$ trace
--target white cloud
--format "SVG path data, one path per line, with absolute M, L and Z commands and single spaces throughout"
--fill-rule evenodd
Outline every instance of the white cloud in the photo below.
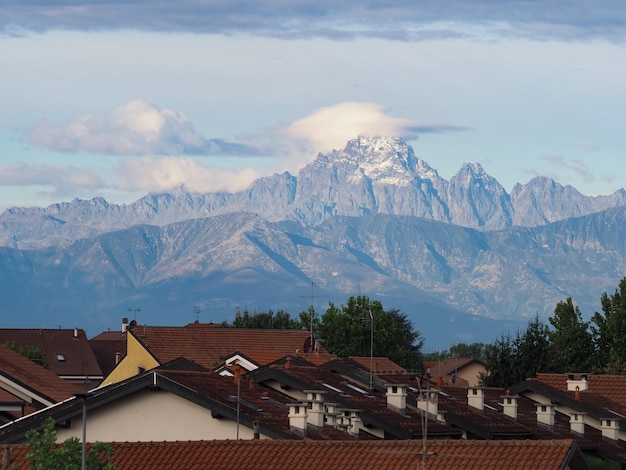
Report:
M 418 134 L 447 132 L 467 130 L 467 128 L 452 125 L 423 123 L 408 119 L 390 116 L 382 105 L 374 103 L 362 102 L 343 102 L 332 106 L 320 108 L 309 115 L 296 121 L 277 132 L 289 143 L 285 145 L 289 150 L 283 150 L 282 154 L 288 154 L 292 167 L 296 165 L 301 166 L 315 157 L 318 152 L 326 153 L 334 149 L 343 149 L 347 141 L 361 135 L 392 137 L 401 137 L 408 140 L 417 139 Z
M 167 109 L 160 109 L 144 100 L 138 99 L 115 108 L 107 118 L 91 115 L 83 116 L 71 121 L 64 127 L 58 127 L 47 121 L 41 121 L 29 131 L 29 139 L 32 143 L 50 150 L 65 152 L 85 152 L 98 154 L 128 156 L 189 154 L 220 155 L 254 154 L 254 150 L 242 145 L 229 143 L 219 139 L 207 139 L 196 132 L 192 123 L 184 113 Z
M 0 185 L 13 186 L 45 186 L 60 187 L 83 188 L 99 188 L 103 187 L 103 181 L 93 170 L 64 165 L 42 165 L 38 164 L 32 165 L 21 162 L 17 162 L 12 164 L 0 167 Z
M 151 192 L 166 191 L 176 187 L 182 185 L 193 191 L 202 192 L 209 192 L 220 191 L 235 192 L 245 189 L 260 176 L 255 170 L 249 167 L 236 171 L 227 171 L 207 166 L 192 158 L 186 157 L 143 157 L 139 159 L 125 160 L 120 163 L 117 173 L 117 188 L 126 191 L 140 191 Z

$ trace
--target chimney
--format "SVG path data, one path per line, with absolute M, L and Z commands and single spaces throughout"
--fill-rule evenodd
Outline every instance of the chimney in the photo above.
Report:
M 407 385 L 403 384 L 386 384 L 386 389 L 387 407 L 395 410 L 403 414 L 406 412 Z
M 468 389 L 468 395 L 467 393 L 468 403 L 469 406 L 482 411 L 484 410 L 484 404 L 485 392 L 484 388 L 477 387 L 473 387 Z
M 288 415 L 290 427 L 291 431 L 302 436 L 306 436 L 307 422 L 307 405 L 302 403 L 297 402 L 295 403 L 288 403 L 289 411 Z
M 619 420 L 611 419 L 601 419 L 601 423 L 602 437 L 608 439 L 615 441 L 619 441 Z
M 322 428 L 324 424 L 324 391 L 308 390 L 303 390 L 307 397 L 306 400 L 308 408 L 308 423 L 318 428 Z
M 503 401 L 502 405 L 503 407 L 503 414 L 517 420 L 518 405 L 517 401 L 519 397 L 518 395 L 511 395 L 511 391 L 507 389 L 506 394 L 501 397 Z
M 128 318 L 124 317 L 122 320 L 121 332 L 124 333 L 127 331 L 128 325 Z
M 581 436 L 584 436 L 585 418 L 585 412 L 575 412 L 570 415 L 570 431 Z
M 287 356 L 286 360 L 285 361 L 285 368 L 290 368 L 291 366 L 291 362 L 292 360 L 291 356 Z
M 115 365 L 119 364 L 119 363 L 121 360 L 121 354 L 120 352 L 116 352 L 115 355 Z
M 73 338 L 76 339 L 78 338 L 78 328 L 74 328 L 73 331 Z
M 551 428 L 553 428 L 555 421 L 555 404 L 536 404 L 537 423 L 545 425 Z
M 340 414 L 337 409 L 337 403 L 324 403 L 325 420 L 326 424 L 334 427 L 338 426 L 339 422 L 338 421 L 338 417 Z
M 588 379 L 587 381 L 588 375 L 586 374 L 581 374 L 580 379 L 575 379 L 575 374 L 569 374 L 567 381 L 567 391 L 576 391 L 577 389 L 580 391 L 584 391 L 588 390 Z
M 11 464 L 11 449 L 8 445 L 4 445 L 3 449 L 2 468 L 3 469 L 8 469 Z
M 260 437 L 259 428 L 260 422 L 256 420 L 254 421 L 253 422 L 253 438 L 254 440 L 258 440 Z
M 420 393 L 417 399 L 417 408 L 425 412 L 427 417 L 431 415 L 436 416 L 438 420 L 443 420 L 443 418 L 439 417 L 438 406 L 438 392 L 436 391 L 427 390 Z
M 341 414 L 339 418 L 340 423 L 337 425 L 341 428 L 347 433 L 354 437 L 358 437 L 359 431 L 359 426 L 361 422 L 360 415 L 360 410 L 352 409 L 343 409 Z

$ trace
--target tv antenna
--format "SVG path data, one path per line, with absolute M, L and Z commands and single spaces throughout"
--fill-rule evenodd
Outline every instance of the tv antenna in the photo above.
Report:
M 133 320 L 136 324 L 136 314 L 142 310 L 139 308 L 128 308 L 127 311 L 133 313 Z
M 196 317 L 196 323 L 199 323 L 199 318 L 201 311 L 201 306 L 199 305 L 194 305 L 194 313 Z
M 314 289 L 315 283 L 311 281 L 311 293 L 310 297 L 311 301 L 309 309 L 310 323 L 310 329 L 309 331 L 310 335 L 309 340 L 305 342 L 305 352 L 313 352 L 315 348 L 314 330 L 313 325 L 314 327 L 314 316 L 315 312 L 314 305 L 314 300 L 316 297 L 314 294 Z

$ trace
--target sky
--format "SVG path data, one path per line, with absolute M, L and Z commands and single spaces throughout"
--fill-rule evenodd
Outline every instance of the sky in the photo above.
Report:
M 508 190 L 541 174 L 590 195 L 609 194 L 626 186 L 626 7 L 622 0 L 362 0 L 358 1 L 246 0 L 178 0 L 174 2 L 139 0 L 5 0 L 0 3 L 0 211 L 10 206 L 43 206 L 76 198 L 103 197 L 114 203 L 129 203 L 146 194 L 165 191 L 183 184 L 192 191 L 240 191 L 259 177 L 285 171 L 295 174 L 319 153 L 343 148 L 348 140 L 362 134 L 401 137 L 445 179 L 450 179 L 465 162 L 478 162 Z

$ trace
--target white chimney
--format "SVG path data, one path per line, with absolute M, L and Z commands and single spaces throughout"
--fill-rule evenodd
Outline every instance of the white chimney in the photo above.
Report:
M 308 423 L 318 428 L 322 428 L 324 424 L 324 391 L 308 390 L 304 390 L 307 396 L 306 400 L 308 408 Z
M 388 408 L 394 409 L 400 413 L 404 413 L 406 409 L 407 390 L 407 386 L 404 384 L 386 384 L 386 392 L 387 404 Z
M 417 399 L 417 408 L 427 413 L 427 416 L 435 416 L 440 420 L 438 409 L 438 397 L 439 395 L 437 391 L 422 391 L 419 395 Z
M 519 397 L 518 395 L 511 395 L 509 390 L 507 390 L 507 394 L 501 397 L 503 401 L 502 403 L 503 409 L 503 414 L 517 420 L 518 405 L 517 401 Z
M 352 409 L 343 409 L 341 414 L 338 418 L 340 422 L 338 424 L 339 427 L 352 436 L 357 437 L 359 433 L 359 429 L 361 421 L 360 416 L 360 410 Z
M 289 411 L 288 415 L 290 428 L 294 432 L 301 435 L 306 435 L 307 423 L 307 405 L 302 403 L 288 403 Z
M 538 424 L 542 424 L 553 428 L 555 421 L 555 408 L 554 404 L 536 404 L 536 408 L 537 420 Z
M 124 333 L 127 331 L 128 323 L 128 318 L 124 317 L 122 320 L 121 332 Z
M 610 439 L 614 441 L 619 441 L 619 420 L 611 419 L 601 419 L 601 423 L 602 437 Z
M 574 374 L 569 374 L 567 382 L 567 391 L 584 391 L 588 390 L 588 382 L 587 378 L 588 378 L 587 374 L 583 374 L 576 380 Z
M 585 412 L 575 412 L 570 415 L 570 431 L 581 436 L 584 436 L 585 420 Z
M 338 418 L 340 414 L 337 408 L 337 403 L 324 403 L 325 421 L 327 425 L 334 426 L 338 426 Z
M 485 410 L 484 409 L 484 404 L 485 392 L 484 388 L 477 387 L 473 387 L 468 389 L 468 405 L 481 411 Z

